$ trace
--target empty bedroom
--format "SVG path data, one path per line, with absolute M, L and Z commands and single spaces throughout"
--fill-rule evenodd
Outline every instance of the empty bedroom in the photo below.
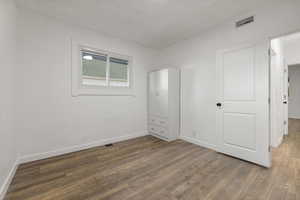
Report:
M 300 1 L 294 0 L 129 0 L 0 0 L 0 200 L 225 200 L 300 200 L 300 127 L 298 98 L 299 94 L 299 63 Z

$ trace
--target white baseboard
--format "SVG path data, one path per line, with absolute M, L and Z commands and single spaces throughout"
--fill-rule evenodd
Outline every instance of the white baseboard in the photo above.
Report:
M 14 176 L 18 167 L 18 162 L 19 164 L 18 160 L 16 160 L 7 177 L 0 189 L 0 200 L 3 200 L 11 183 Z
M 19 164 L 30 162 L 34 161 L 48 158 L 65 154 L 74 152 L 91 148 L 99 146 L 102 146 L 107 144 L 114 143 L 122 141 L 139 137 L 143 136 L 148 135 L 148 132 L 146 131 L 142 131 L 137 133 L 136 133 L 113 138 L 106 139 L 90 143 L 86 144 L 83 144 L 65 148 L 47 152 L 34 154 L 23 156 L 19 159 Z
M 300 117 L 298 116 L 290 116 L 287 118 L 292 119 L 300 119 Z
M 184 136 L 181 135 L 180 138 L 181 139 L 194 144 L 197 145 L 210 149 L 211 149 L 215 151 L 217 150 L 217 146 L 213 144 L 208 143 L 203 141 L 198 140 L 190 137 Z
M 281 137 L 278 139 L 277 146 L 278 147 L 282 144 L 283 138 L 284 137 Z
M 278 141 L 273 142 L 271 145 L 271 147 L 276 148 L 278 148 L 281 144 L 283 140 L 283 137 L 281 137 L 276 140 Z M 274 140 L 275 140 L 275 139 L 274 138 Z M 276 144 L 273 144 L 274 143 Z

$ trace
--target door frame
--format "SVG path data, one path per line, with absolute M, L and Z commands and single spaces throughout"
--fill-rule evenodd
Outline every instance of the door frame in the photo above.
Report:
M 284 78 L 283 87 L 284 103 L 287 105 L 284 105 L 284 136 L 287 136 L 288 134 L 288 128 L 289 120 L 288 122 L 289 117 L 288 113 L 289 113 L 289 80 L 289 66 L 285 58 L 284 59 Z
M 270 40 L 270 53 L 269 55 L 270 59 L 270 70 L 269 74 L 270 80 L 269 86 L 270 96 L 270 127 L 271 141 L 270 145 L 276 149 L 282 142 L 283 137 L 284 133 L 284 110 L 283 101 L 284 89 L 283 85 L 284 81 L 284 60 L 282 56 L 282 44 L 279 38 L 275 38 Z M 278 47 L 278 49 L 275 48 Z M 278 52 L 275 51 L 278 50 Z
M 275 36 L 271 36 L 267 39 L 269 39 L 270 46 L 270 50 L 271 48 L 271 44 L 272 40 L 285 37 L 291 35 L 295 34 L 300 33 L 300 29 L 294 29 L 296 30 L 286 32 L 281 34 L 279 34 Z M 286 135 L 288 135 L 288 119 L 287 120 L 287 124 L 284 126 L 287 126 L 287 130 L 286 134 L 284 133 L 283 132 L 283 136 Z M 271 82 L 270 81 L 270 87 L 269 89 L 271 93 L 272 87 L 276 87 L 275 86 L 271 84 Z M 284 67 L 288 68 L 288 64 L 285 59 Z M 270 64 L 270 70 L 269 74 L 270 80 L 271 81 L 271 63 Z M 270 130 L 272 130 L 273 126 L 272 128 L 271 118 L 270 116 Z M 270 132 L 270 138 L 273 137 L 274 133 Z M 283 114 L 283 118 L 285 118 L 285 114 L 283 111 L 282 116 Z M 288 102 L 287 104 L 287 113 L 288 111 Z M 272 147 L 276 147 L 275 148 L 279 146 L 280 145 L 277 145 Z M 283 96 L 284 95 L 284 91 L 282 91 Z M 288 101 L 288 96 L 287 98 L 287 103 Z M 271 60 L 271 55 L 270 58 Z M 286 117 L 288 118 L 288 116 Z M 271 110 L 271 107 L 270 108 Z

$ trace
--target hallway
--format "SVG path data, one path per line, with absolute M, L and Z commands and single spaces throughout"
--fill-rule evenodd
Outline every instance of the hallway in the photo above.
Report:
M 300 199 L 300 119 L 289 119 L 289 135 L 285 137 L 283 142 L 279 148 L 273 150 L 273 161 L 272 165 L 271 174 L 276 175 L 269 179 L 274 183 L 271 190 L 273 194 L 274 198 L 269 199 L 283 199 L 288 200 L 293 199 Z

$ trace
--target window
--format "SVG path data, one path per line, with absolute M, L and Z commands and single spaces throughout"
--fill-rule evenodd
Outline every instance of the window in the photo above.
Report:
M 82 85 L 89 86 L 94 86 L 117 87 L 130 87 L 129 80 L 129 61 L 125 59 L 119 57 L 115 55 L 105 54 L 99 52 L 83 49 L 81 49 L 81 54 L 82 76 Z
M 129 87 L 129 80 L 128 75 L 129 77 L 128 65 L 128 61 L 126 60 L 110 57 L 109 64 L 109 82 L 110 86 Z
M 133 91 L 133 83 L 132 76 L 133 72 L 132 65 L 132 59 L 131 57 L 97 49 L 98 48 L 92 48 L 75 41 L 72 41 L 72 96 L 87 95 L 102 95 L 125 96 L 134 96 Z
M 81 57 L 82 73 L 82 84 L 84 85 L 88 85 L 103 86 L 107 85 L 107 77 L 107 55 L 99 54 L 88 51 L 81 50 L 83 51 L 81 51 L 82 59 Z

